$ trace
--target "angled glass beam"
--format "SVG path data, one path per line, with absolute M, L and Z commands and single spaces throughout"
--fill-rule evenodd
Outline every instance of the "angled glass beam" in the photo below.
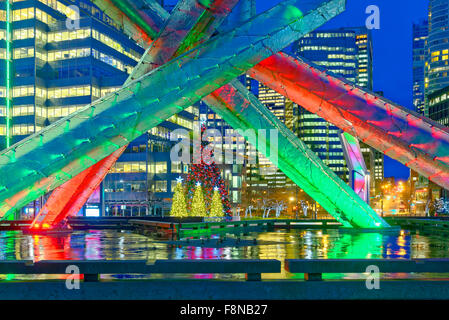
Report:
M 345 183 L 328 167 L 323 163 L 319 157 L 275 116 L 250 93 L 244 87 L 239 81 L 233 81 L 231 86 L 226 86 L 203 99 L 215 112 L 234 128 L 245 130 L 250 129 L 252 134 L 246 136 L 242 133 L 252 145 L 259 146 L 261 137 L 259 133 L 259 129 L 276 129 L 278 133 L 278 147 L 277 154 L 263 152 L 270 160 L 278 162 L 277 167 L 313 198 L 318 201 L 320 205 L 346 227 L 375 228 L 390 227 L 387 223 L 381 218 Z M 269 146 L 271 142 L 267 139 L 261 143 Z M 242 95 L 246 92 L 246 96 Z
M 124 1 L 120 0 L 108 0 L 115 6 L 133 21 L 137 23 L 143 30 L 143 31 L 153 39 L 157 37 L 158 33 L 157 29 L 160 22 L 151 17 L 142 10 L 146 3 L 141 0 L 136 0 L 132 2 L 125 3 Z
M 125 83 L 125 85 L 134 80 L 141 77 L 156 68 L 164 64 L 171 59 L 176 57 L 209 39 L 219 26 L 232 10 L 238 0 L 214 0 L 208 1 L 208 6 L 201 5 L 197 0 L 181 0 L 174 8 L 171 15 L 167 20 L 153 44 L 147 49 L 139 64 L 135 67 L 131 75 Z M 122 1 L 125 4 L 133 2 L 128 0 Z
M 132 14 L 142 17 L 137 21 L 135 21 L 118 8 L 111 0 L 91 0 L 97 6 L 119 25 L 120 25 L 125 33 L 143 47 L 146 48 L 151 44 L 153 38 L 149 35 L 157 34 L 160 30 L 160 26 L 162 22 L 168 19 L 169 15 L 156 1 L 148 1 L 150 2 L 139 5 L 145 6 L 145 11 L 141 10 Z M 136 8 L 136 1 L 133 1 L 132 8 Z
M 311 21 L 324 22 L 339 13 L 344 7 L 344 1 L 315 2 L 321 8 L 305 7 L 310 19 L 304 19 L 298 7 L 302 7 L 301 1 L 285 1 L 268 11 L 259 15 L 233 31 L 214 38 L 116 92 L 43 129 L 0 153 L 0 216 L 14 208 L 19 208 L 68 180 L 105 157 L 154 126 L 207 95 L 303 35 L 303 31 L 308 32 Z
M 388 226 L 382 219 L 377 217 L 376 213 L 359 199 L 330 169 L 326 167 L 316 155 L 312 152 L 274 116 L 250 93 L 237 82 L 233 82 L 230 86 L 226 86 L 218 90 L 204 100 L 222 117 L 235 128 L 250 129 L 255 129 L 256 135 L 253 142 L 253 135 L 249 136 L 250 142 L 257 146 L 255 142 L 259 138 L 257 129 L 275 129 L 280 130 L 281 136 L 280 142 L 283 146 L 280 151 L 280 168 L 295 182 L 300 186 L 343 224 L 347 226 L 370 227 Z M 236 112 L 236 105 L 246 105 L 244 112 Z M 302 159 L 302 166 L 292 164 L 291 159 Z M 335 188 L 331 192 L 325 193 L 321 190 L 329 191 L 329 184 Z M 340 203 L 334 200 L 340 198 L 345 199 Z M 270 154 L 265 153 L 270 159 Z M 357 217 L 352 216 L 357 212 Z M 340 197 L 334 197 L 336 193 Z M 311 183 L 312 180 L 318 184 Z
M 181 47 L 188 48 L 182 43 L 188 39 L 190 46 L 192 30 L 202 30 L 202 37 L 197 44 L 205 41 L 212 35 L 220 24 L 231 11 L 237 0 L 216 0 L 211 2 L 208 7 L 200 6 L 196 0 L 181 0 L 165 23 L 158 36 L 146 51 L 126 82 L 124 86 L 164 64 L 174 57 Z M 121 155 L 127 148 L 124 146 L 98 163 L 85 170 L 72 179 L 66 182 L 54 190 L 32 223 L 30 228 L 52 228 L 68 216 L 76 214 L 89 198 Z M 223 9 L 216 9 L 216 3 L 223 5 Z
M 257 129 L 282 128 L 280 138 L 283 144 L 288 144 L 296 147 L 293 151 L 288 148 L 288 153 L 281 155 L 280 164 L 280 169 L 295 182 L 300 186 L 341 222 L 346 226 L 353 225 L 359 227 L 383 227 L 388 226 L 383 219 L 379 218 L 376 213 L 353 194 L 344 187 L 345 184 L 328 169 L 313 153 L 303 151 L 308 149 L 298 138 L 287 132 L 282 123 L 275 117 L 267 117 L 263 111 L 265 108 L 254 98 L 245 98 L 252 96 L 246 89 L 240 86 L 237 87 L 231 84 L 215 92 L 204 99 L 213 110 L 222 117 L 235 128 Z M 288 161 L 288 154 L 296 155 L 292 158 L 308 157 L 311 165 L 318 164 L 324 170 L 326 177 L 322 176 L 320 180 L 326 188 L 321 187 L 317 189 L 313 184 L 305 182 L 311 180 L 311 176 L 306 173 L 310 171 L 304 167 L 293 166 Z M 240 22 L 248 19 L 248 14 L 244 14 L 251 9 L 246 7 L 241 1 L 238 5 L 238 12 L 232 13 L 228 20 L 232 20 L 221 28 L 222 30 L 231 29 Z M 352 198 L 345 201 L 351 205 L 344 208 L 335 204 L 334 197 L 329 195 L 337 194 L 348 193 Z M 246 117 L 240 115 L 243 119 L 239 118 L 229 110 L 235 110 L 235 106 L 238 105 L 238 101 L 243 102 L 251 115 Z M 327 190 L 329 184 L 335 187 L 335 193 L 324 194 L 320 190 Z M 362 219 L 354 219 L 353 215 L 360 215 Z M 258 114 L 262 114 L 262 119 L 259 119 Z M 269 154 L 262 152 L 269 158 Z M 250 141 L 256 146 L 253 141 Z
M 43 229 L 49 229 L 54 227 L 61 223 L 67 216 L 76 214 L 82 207 L 99 185 L 109 170 L 127 147 L 125 145 L 107 157 L 98 162 L 55 189 L 50 196 L 31 224 L 30 228 Z
M 349 173 L 349 184 L 354 191 L 367 203 L 369 203 L 370 185 L 370 178 L 360 146 L 359 142 L 356 138 L 345 132 L 340 132 L 339 136 L 343 151 L 346 162 L 348 167 Z
M 449 189 L 449 133 L 448 129 L 430 119 L 418 114 L 364 89 L 360 88 L 345 80 L 337 78 L 316 67 L 310 65 L 302 60 L 293 58 L 283 54 L 277 54 L 265 60 L 250 70 L 248 74 L 288 98 L 343 130 L 349 133 L 373 148 L 402 163 L 445 189 Z

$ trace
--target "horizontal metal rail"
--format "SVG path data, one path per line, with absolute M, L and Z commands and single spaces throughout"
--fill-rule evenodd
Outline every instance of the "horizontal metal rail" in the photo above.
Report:
M 145 260 L 46 260 L 35 262 L 28 260 L 22 260 L 0 261 L 0 274 L 70 274 L 68 267 L 75 266 L 79 268 L 79 274 L 84 274 L 84 281 L 89 282 L 98 281 L 100 274 L 150 274 L 154 273 L 171 274 L 175 273 L 186 274 L 237 274 L 241 273 L 245 274 L 248 281 L 261 281 L 261 273 L 280 273 L 281 269 L 281 261 L 272 259 L 256 260 L 231 260 L 212 259 L 208 260 L 157 260 L 153 263 L 149 263 Z
M 101 274 L 245 274 L 247 280 L 260 281 L 262 273 L 281 274 L 281 261 L 273 259 L 241 259 L 237 260 L 210 259 L 206 260 L 157 260 L 153 263 L 149 263 L 145 260 L 49 260 L 34 262 L 30 260 L 0 261 L 0 274 L 70 274 L 68 267 L 75 266 L 79 268 L 79 274 L 84 276 L 84 281 L 89 282 L 98 281 Z M 439 259 L 421 259 L 407 260 L 385 259 L 286 259 L 284 265 L 286 271 L 293 273 L 304 273 L 306 281 L 322 280 L 322 273 L 366 273 L 369 266 L 376 266 L 380 273 L 449 273 L 449 259 L 445 258 Z
M 446 219 L 442 219 L 420 218 L 419 219 L 413 218 L 395 218 L 393 219 L 388 219 L 389 223 L 393 225 L 398 225 L 404 228 L 427 229 L 431 231 L 449 231 L 449 221 Z
M 7 230 L 21 230 L 25 229 L 29 227 L 32 221 L 33 220 L 2 220 L 4 221 L 0 221 L 0 231 Z
M 311 281 L 322 280 L 322 273 L 366 273 L 368 267 L 373 266 L 377 267 L 380 273 L 449 273 L 449 259 L 444 258 L 440 259 L 422 259 L 406 260 L 384 259 L 286 259 L 284 266 L 287 271 L 293 273 L 304 273 L 306 280 Z
M 184 223 L 151 221 L 143 220 L 134 220 L 129 222 L 132 227 L 141 231 L 158 231 L 177 236 L 179 238 L 202 236 L 208 236 L 213 234 L 234 233 L 246 233 L 259 228 L 269 229 L 280 228 L 284 228 L 288 229 L 297 227 L 318 228 L 324 228 L 341 226 L 341 224 L 334 219 L 330 220 L 315 220 L 271 219 L 262 219 L 258 220 L 225 221 L 217 222 L 188 222 Z

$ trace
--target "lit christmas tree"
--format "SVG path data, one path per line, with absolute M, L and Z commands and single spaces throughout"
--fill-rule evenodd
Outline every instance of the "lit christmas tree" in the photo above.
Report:
M 211 207 L 213 193 L 213 189 L 217 187 L 219 191 L 225 215 L 227 216 L 231 216 L 231 207 L 225 183 L 220 174 L 220 170 L 213 159 L 213 151 L 205 152 L 205 147 L 208 143 L 201 140 L 203 142 L 201 143 L 200 152 L 195 154 L 199 157 L 194 163 L 190 165 L 190 168 L 186 183 L 186 189 L 188 205 L 187 205 L 188 209 L 192 208 L 192 202 L 193 194 L 195 191 L 195 186 L 199 181 L 203 187 L 204 195 L 207 209 Z M 207 128 L 203 125 L 201 128 L 201 137 L 206 129 Z
M 202 187 L 200 182 L 198 182 L 196 186 L 192 202 L 192 208 L 190 214 L 191 216 L 202 217 L 206 217 L 207 215 L 206 207 L 203 195 Z
M 219 193 L 219 189 L 216 187 L 215 186 L 214 190 L 211 207 L 209 216 L 214 217 L 222 217 L 224 216 L 224 212 L 222 202 L 221 197 Z
M 185 193 L 184 189 L 182 185 L 182 180 L 183 180 L 180 176 L 177 180 L 177 184 L 175 188 L 170 216 L 177 217 L 187 217 L 188 215 L 185 197 Z

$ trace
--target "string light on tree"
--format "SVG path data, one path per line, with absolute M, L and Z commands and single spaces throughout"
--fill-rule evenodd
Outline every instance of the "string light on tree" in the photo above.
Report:
M 214 191 L 212 201 L 210 212 L 210 216 L 213 217 L 223 217 L 224 215 L 223 205 L 222 203 L 221 196 L 219 192 L 219 188 L 218 187 L 214 187 Z
M 196 186 L 192 202 L 191 214 L 192 216 L 201 217 L 206 217 L 207 215 L 206 207 L 205 203 L 202 189 L 201 184 L 199 181 L 196 185 Z
M 183 178 L 179 177 L 176 179 L 177 183 L 175 187 L 172 205 L 170 216 L 177 217 L 187 217 L 188 215 L 186 202 L 185 197 L 185 192 L 183 187 L 182 184 Z

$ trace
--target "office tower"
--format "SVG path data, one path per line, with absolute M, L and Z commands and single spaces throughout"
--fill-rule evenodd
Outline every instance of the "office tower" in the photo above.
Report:
M 425 114 L 429 115 L 428 104 L 428 96 L 436 91 L 448 86 L 449 84 L 449 78 L 448 74 L 449 68 L 449 4 L 448 0 L 430 0 L 429 5 L 429 22 L 427 46 L 427 58 L 425 68 L 425 87 L 426 103 Z
M 445 96 L 448 92 L 445 88 L 449 86 L 449 78 L 448 74 L 449 68 L 449 4 L 447 0 L 429 0 L 428 23 L 428 34 L 425 46 L 424 87 L 424 115 L 444 125 L 448 125 L 447 118 L 447 109 L 444 102 Z M 438 192 L 447 199 L 448 192 L 420 176 L 414 180 L 415 201 L 420 201 L 418 195 L 421 194 L 421 198 L 433 199 Z
M 110 19 L 88 1 L 78 1 L 80 16 L 79 25 L 66 24 L 67 18 L 76 15 L 71 2 L 50 0 L 28 1 L 9 1 L 0 2 L 0 11 L 2 48 L 0 54 L 3 60 L 0 78 L 2 89 L 0 143 L 2 148 L 9 146 L 64 116 L 119 88 L 138 61 L 144 50 L 121 33 Z
M 311 32 L 298 41 L 296 51 L 298 56 L 302 57 L 320 66 L 330 73 L 343 77 L 361 87 L 372 90 L 372 43 L 371 32 L 364 27 L 356 28 L 343 28 L 331 30 L 322 30 Z M 340 130 L 320 117 L 311 113 L 300 106 L 299 111 L 299 120 L 297 133 L 320 157 L 332 170 L 344 180 L 348 181 L 348 172 L 340 140 L 338 136 Z M 366 164 L 373 178 L 375 184 L 383 179 L 383 155 L 362 143 L 361 148 L 364 155 Z
M 247 164 L 245 175 L 246 197 L 251 198 L 259 198 L 262 192 L 269 198 L 275 198 L 278 200 L 287 200 L 288 194 L 297 186 L 266 157 L 252 148 L 247 151 L 257 160 Z M 260 102 L 264 105 L 280 120 L 291 130 L 293 131 L 297 121 L 297 105 L 287 98 L 273 90 L 267 87 L 261 83 L 257 83 L 258 87 L 258 92 L 257 96 Z
M 424 114 L 425 98 L 424 86 L 426 55 L 427 57 L 426 45 L 428 34 L 428 20 L 423 20 L 413 25 L 413 92 L 413 102 L 415 109 L 415 111 L 421 114 Z
M 25 1 L 10 0 L 0 2 L 0 148 L 5 148 L 65 116 L 120 88 L 140 59 L 144 49 L 128 38 L 112 20 L 89 0 L 29 0 Z M 82 211 L 93 215 L 99 214 L 100 202 L 110 212 L 141 213 L 148 212 L 149 196 L 164 200 L 170 198 L 171 182 L 179 173 L 179 166 L 173 170 L 167 151 L 167 145 L 176 143 L 169 140 L 169 132 L 177 128 L 192 128 L 195 109 L 192 108 L 173 117 L 139 138 L 131 144 L 102 184 L 103 188 L 96 191 Z M 165 158 L 151 153 L 155 149 L 165 151 Z M 166 160 L 166 177 L 162 174 L 164 166 L 158 163 Z M 29 212 L 34 212 L 36 203 L 23 210 Z
M 429 118 L 430 118 L 445 126 L 449 126 L 449 86 L 447 86 L 428 95 L 428 106 Z

